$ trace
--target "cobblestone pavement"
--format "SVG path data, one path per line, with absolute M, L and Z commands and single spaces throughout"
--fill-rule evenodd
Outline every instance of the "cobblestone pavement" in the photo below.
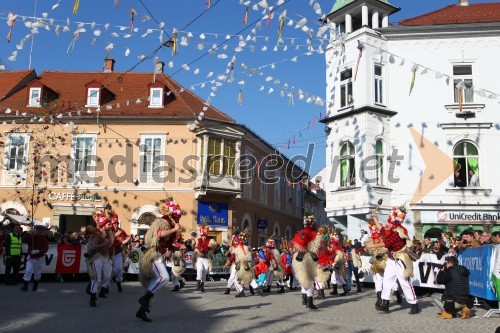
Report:
M 298 291 L 277 294 L 275 289 L 269 294 L 236 298 L 233 289 L 230 295 L 224 295 L 225 282 L 206 282 L 206 293 L 196 292 L 194 282 L 190 282 L 179 292 L 173 293 L 171 283 L 155 297 L 150 314 L 153 323 L 142 322 L 134 316 L 139 306 L 137 300 L 143 293 L 138 282 L 124 282 L 124 293 L 118 293 L 115 284 L 111 285 L 108 298 L 98 300 L 97 308 L 89 308 L 89 296 L 84 293 L 86 282 L 68 282 L 62 283 L 46 282 L 41 284 L 38 291 L 21 292 L 18 286 L 0 285 L 0 332 L 18 333 L 23 332 L 49 333 L 59 332 L 84 333 L 95 332 L 201 332 L 261 332 L 354 332 L 358 333 L 393 332 L 454 332 L 476 332 L 493 333 L 500 324 L 500 316 L 494 315 L 488 319 L 482 317 L 486 310 L 479 308 L 475 310 L 476 318 L 444 320 L 436 318 L 437 309 L 433 304 L 430 297 L 420 298 L 421 314 L 408 316 L 409 305 L 404 302 L 403 306 L 391 302 L 391 314 L 382 314 L 374 309 L 375 293 L 373 289 L 367 289 L 361 293 L 350 293 L 347 297 L 329 296 L 324 300 L 316 300 L 319 310 L 310 310 L 301 305 L 301 297 Z

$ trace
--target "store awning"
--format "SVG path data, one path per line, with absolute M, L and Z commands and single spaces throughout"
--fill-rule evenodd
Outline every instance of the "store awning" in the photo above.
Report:
M 30 225 L 31 221 L 31 218 L 27 216 L 23 216 L 11 214 L 6 214 L 6 216 L 11 222 L 18 223 L 22 225 Z M 36 219 L 33 219 L 34 223 L 37 224 L 42 224 L 42 222 Z

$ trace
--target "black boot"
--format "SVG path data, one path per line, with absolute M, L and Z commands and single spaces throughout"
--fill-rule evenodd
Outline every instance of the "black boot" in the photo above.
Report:
M 269 284 L 264 290 L 263 288 L 263 292 L 267 292 L 266 293 L 270 292 L 271 287 Z
M 200 290 L 201 292 L 205 292 L 204 286 L 204 282 L 200 282 Z
M 318 297 L 317 295 L 316 299 L 325 299 L 326 297 L 324 291 L 324 289 L 320 289 L 319 291 L 318 289 Z
M 316 253 L 312 253 L 312 252 L 310 253 L 313 260 L 313 261 L 317 262 L 319 259 Z
M 375 308 L 381 307 L 380 306 L 382 301 L 381 297 L 381 293 L 383 292 L 379 291 L 375 294 L 377 294 L 377 300 L 375 304 Z
M 90 301 L 89 303 L 90 307 L 96 307 L 96 302 L 97 298 L 96 293 L 91 293 L 90 297 Z
M 104 287 L 101 287 L 99 295 L 99 298 L 107 298 L 106 293 L 106 291 Z
M 201 288 L 201 281 L 199 280 L 197 280 L 197 286 L 196 290 L 200 290 Z
M 147 317 L 146 312 L 147 312 L 145 308 L 141 305 L 141 306 L 137 312 L 136 313 L 136 317 L 139 318 L 145 322 L 149 322 L 153 321 L 151 319 Z
M 89 295 L 91 295 L 91 283 L 88 283 L 86 287 L 86 293 Z
M 154 294 L 149 291 L 145 294 L 145 295 L 140 298 L 139 298 L 138 302 L 140 303 L 142 308 L 144 308 L 144 311 L 149 313 L 150 311 L 150 301 L 154 295 Z
M 28 289 L 28 283 L 27 281 L 23 281 L 23 285 L 20 289 L 20 290 L 25 291 L 29 290 Z
M 118 293 L 119 291 L 120 293 L 124 291 L 123 290 L 121 282 L 117 282 Z
M 339 296 L 346 296 L 348 293 L 348 289 L 346 284 L 344 284 L 342 285 L 343 293 L 339 294 Z
M 396 297 L 397 301 L 397 304 L 401 304 L 403 301 L 402 296 L 399 290 L 396 290 L 394 293 Z
M 243 289 L 242 290 L 242 291 L 234 296 L 237 297 L 239 298 L 240 297 L 245 297 L 246 296 Z
M 307 297 L 307 303 L 306 307 L 310 309 L 317 309 L 317 307 L 313 302 L 313 297 L 311 296 L 309 297 Z
M 226 288 L 226 291 L 223 293 L 226 295 L 230 294 L 230 288 Z
M 420 313 L 420 309 L 419 308 L 418 303 L 416 304 L 412 304 L 411 309 L 409 313 L 410 314 L 416 314 Z
M 109 287 L 110 286 L 106 287 L 105 286 L 104 291 L 106 295 L 109 294 Z
M 307 305 L 307 294 L 302 294 L 302 305 Z
M 279 293 L 285 293 L 285 289 L 284 285 L 283 285 L 279 286 L 278 294 Z
M 338 295 L 338 289 L 337 284 L 334 284 L 332 287 L 332 292 L 331 290 L 330 295 Z
M 180 289 L 179 285 L 178 285 L 174 286 L 174 288 L 172 290 L 172 292 L 178 292 Z
M 34 284 L 32 288 L 32 291 L 37 291 L 38 287 L 38 285 L 39 281 L 36 281 L 35 279 Z
M 327 289 L 330 289 L 330 281 L 327 281 Z
M 302 262 L 303 260 L 304 254 L 306 253 L 302 252 L 298 252 L 298 253 L 295 259 L 299 262 Z
M 389 311 L 389 300 L 382 300 L 381 304 L 379 305 L 381 306 L 376 307 L 377 310 L 382 311 L 386 313 L 390 312 Z
M 180 283 L 179 287 L 180 289 L 184 289 L 183 288 L 185 285 L 185 283 L 183 279 L 181 278 L 179 281 L 179 285 Z
M 250 284 L 249 288 L 249 292 L 250 290 L 251 295 L 255 295 L 255 292 L 252 286 Z

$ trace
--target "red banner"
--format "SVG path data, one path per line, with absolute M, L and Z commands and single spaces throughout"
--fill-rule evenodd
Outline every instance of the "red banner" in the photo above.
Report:
M 82 246 L 78 245 L 66 244 L 57 244 L 57 256 L 56 273 L 80 273 L 80 263 Z

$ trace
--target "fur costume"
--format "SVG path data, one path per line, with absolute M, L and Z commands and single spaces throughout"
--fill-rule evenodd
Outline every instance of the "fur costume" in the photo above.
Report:
M 400 226 L 393 228 L 398 233 L 401 238 L 406 240 L 406 245 L 402 249 L 398 251 L 393 253 L 394 258 L 403 261 L 405 267 L 404 274 L 404 278 L 409 278 L 413 277 L 413 263 L 406 251 L 413 248 L 413 244 L 410 240 L 405 230 Z
M 235 253 L 235 261 L 237 269 L 237 278 L 242 285 L 245 286 L 249 285 L 251 281 L 255 278 L 255 274 L 252 265 L 252 256 L 251 249 L 246 245 L 239 245 L 231 248 L 231 253 Z
M 210 249 L 205 257 L 208 259 L 208 271 L 210 272 L 212 269 L 212 260 L 214 256 L 214 251 L 218 244 L 217 243 L 214 239 L 210 239 L 209 245 L 208 246 Z M 197 267 L 196 264 L 197 259 L 201 254 L 199 250 L 195 247 L 195 249 L 193 253 L 192 263 L 192 267 Z M 196 244 L 194 245 L 197 245 L 197 241 Z
M 387 254 L 388 252 L 387 248 L 383 247 L 381 248 L 372 248 L 369 250 L 369 254 L 372 255 L 371 266 L 370 270 L 371 270 L 373 276 L 377 273 L 378 273 L 383 276 L 387 260 Z M 367 244 L 372 244 L 374 240 L 370 238 L 364 243 Z
M 293 255 L 292 265 L 295 275 L 301 286 L 305 288 L 310 288 L 313 284 L 317 272 L 316 268 L 317 264 L 313 259 L 310 252 L 317 253 L 322 239 L 323 235 L 317 234 L 313 241 L 309 242 L 308 247 L 309 252 L 304 255 L 303 261 L 297 261 L 296 258 L 298 254 L 296 251 Z
M 273 273 L 276 279 L 281 282 L 283 281 L 285 277 L 284 270 L 281 264 L 281 256 L 278 250 L 274 248 L 270 250 L 274 257 L 274 260 L 272 260 Z
M 186 262 L 184 258 L 183 252 L 179 250 L 180 251 L 175 251 L 172 255 L 171 259 L 172 263 L 172 272 L 174 277 L 176 278 L 180 278 L 182 274 L 186 271 Z
M 148 250 L 144 253 L 142 253 L 139 264 L 140 268 L 139 278 L 142 286 L 147 289 L 149 284 L 149 280 L 153 277 L 152 266 L 152 262 L 156 259 L 162 254 L 158 251 L 160 247 L 160 238 L 158 238 L 157 234 L 159 230 L 171 230 L 170 225 L 167 220 L 161 218 L 157 218 L 151 225 L 145 236 L 144 241 L 144 245 Z
M 338 249 L 334 249 L 333 268 L 334 273 L 336 273 L 341 276 L 345 279 L 347 277 L 345 264 L 346 262 L 346 255 L 344 252 L 337 248 Z

